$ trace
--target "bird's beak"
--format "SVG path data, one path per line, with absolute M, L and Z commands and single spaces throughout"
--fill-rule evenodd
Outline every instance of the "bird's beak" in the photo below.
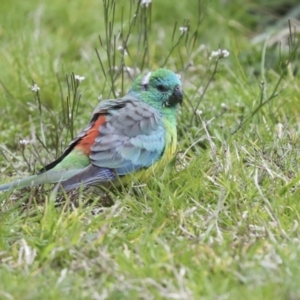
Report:
M 169 98 L 166 104 L 168 106 L 173 106 L 179 103 L 180 104 L 182 104 L 183 98 L 183 93 L 181 88 L 178 84 L 174 89 L 173 93 L 172 94 Z

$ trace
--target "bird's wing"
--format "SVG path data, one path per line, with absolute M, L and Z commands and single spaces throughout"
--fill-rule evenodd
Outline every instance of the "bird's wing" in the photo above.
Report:
M 129 98 L 123 98 L 119 100 L 107 101 L 102 102 L 95 110 L 91 121 L 87 128 L 73 141 L 69 147 L 80 150 L 88 155 L 92 164 L 88 166 L 81 172 L 61 183 L 62 187 L 67 190 L 75 188 L 81 185 L 85 185 L 94 184 L 102 182 L 112 181 L 118 177 L 150 166 L 162 156 L 165 145 L 165 131 L 162 118 L 160 113 L 152 107 L 143 102 Z
M 104 168 L 114 169 L 117 175 L 125 175 L 129 173 L 151 165 L 160 158 L 163 152 L 165 144 L 165 131 L 161 115 L 157 110 L 145 103 L 140 101 L 128 100 L 124 101 L 117 101 L 116 106 L 106 110 L 105 121 L 98 128 L 98 134 L 95 138 L 93 143 L 90 148 L 90 158 L 93 165 Z M 103 118 L 100 110 L 98 118 Z

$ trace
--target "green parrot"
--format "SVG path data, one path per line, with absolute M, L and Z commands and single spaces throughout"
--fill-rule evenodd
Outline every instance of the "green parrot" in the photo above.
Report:
M 126 182 L 132 173 L 138 179 L 145 179 L 153 174 L 157 168 L 164 166 L 173 157 L 176 150 L 177 142 L 176 117 L 179 106 L 183 99 L 183 93 L 179 76 L 167 69 L 158 69 L 152 72 L 144 73 L 137 77 L 128 93 L 120 99 L 101 101 L 94 111 L 88 125 L 69 145 L 59 158 L 42 169 L 38 174 L 14 181 L 0 186 L 0 191 L 8 190 L 14 188 L 20 188 L 34 186 L 47 183 L 58 183 L 60 189 L 67 191 L 83 186 L 94 185 L 104 185 L 108 183 Z

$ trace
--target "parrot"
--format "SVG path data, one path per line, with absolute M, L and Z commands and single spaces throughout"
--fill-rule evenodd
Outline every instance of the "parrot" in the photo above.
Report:
M 104 185 L 108 183 L 126 182 L 128 176 L 133 174 L 138 180 L 142 178 L 146 179 L 158 169 L 167 164 L 173 157 L 176 151 L 177 141 L 176 117 L 180 106 L 183 101 L 183 93 L 181 81 L 179 75 L 167 69 L 161 68 L 154 71 L 144 72 L 137 77 L 126 95 L 118 99 L 102 100 L 95 109 L 88 124 L 69 145 L 59 158 L 42 168 L 37 174 L 5 184 L 0 185 L 0 191 L 41 185 L 46 183 L 59 185 L 60 189 L 67 191 L 83 186 L 98 185 Z

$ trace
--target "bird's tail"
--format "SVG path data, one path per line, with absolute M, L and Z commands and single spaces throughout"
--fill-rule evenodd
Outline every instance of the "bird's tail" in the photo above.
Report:
M 83 170 L 82 169 L 78 169 L 60 170 L 53 170 L 53 169 L 43 173 L 31 176 L 11 182 L 6 184 L 0 185 L 0 191 L 11 190 L 9 189 L 29 187 L 47 183 L 58 183 L 58 182 L 66 180 L 79 173 Z

